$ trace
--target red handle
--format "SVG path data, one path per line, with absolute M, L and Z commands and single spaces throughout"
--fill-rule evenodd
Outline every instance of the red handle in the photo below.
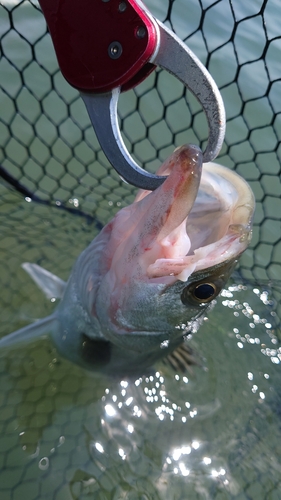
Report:
M 39 0 L 42 9 L 46 19 L 53 42 L 61 72 L 69 83 L 74 87 L 80 90 L 97 93 L 109 91 L 116 87 L 122 86 L 123 91 L 137 84 L 155 67 L 147 63 L 154 51 L 157 41 L 157 35 L 155 27 L 152 21 L 134 0 Z

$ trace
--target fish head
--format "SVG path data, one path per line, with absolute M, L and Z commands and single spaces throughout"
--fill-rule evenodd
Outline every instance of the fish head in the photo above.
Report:
M 241 254 L 247 247 L 251 238 L 251 227 L 254 208 L 254 197 L 248 184 L 235 172 L 216 164 L 207 164 L 202 167 L 202 152 L 195 146 L 184 146 L 175 150 L 159 169 L 158 174 L 168 176 L 161 186 L 154 191 L 140 191 L 133 204 L 121 210 L 104 230 L 108 237 L 99 264 L 101 274 L 98 287 L 90 306 L 89 314 L 98 319 L 103 337 L 116 345 L 132 352 L 146 353 L 167 345 L 173 345 L 189 332 L 194 331 L 211 303 L 221 291 Z

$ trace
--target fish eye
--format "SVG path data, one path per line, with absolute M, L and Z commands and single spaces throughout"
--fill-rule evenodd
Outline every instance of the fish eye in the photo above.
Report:
M 208 303 L 212 301 L 218 294 L 220 290 L 214 283 L 202 282 L 198 284 L 192 284 L 184 289 L 181 295 L 181 300 L 184 305 L 190 305 L 191 303 L 195 304 L 202 303 Z
M 199 300 L 206 301 L 206 302 L 212 299 L 216 292 L 216 288 L 214 284 L 206 283 L 202 283 L 195 287 L 193 291 L 194 296 Z

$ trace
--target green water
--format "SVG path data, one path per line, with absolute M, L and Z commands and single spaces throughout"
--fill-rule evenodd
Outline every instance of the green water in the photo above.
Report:
M 275 318 L 269 294 L 256 287 L 228 286 L 201 328 L 190 342 L 199 363 L 185 374 L 175 373 L 170 367 L 159 364 L 145 378 L 134 380 L 111 379 L 84 371 L 60 357 L 49 339 L 0 354 L 1 387 L 0 392 L 0 500 L 35 499 L 69 500 L 80 499 L 206 499 L 278 499 L 280 494 L 281 411 L 280 370 L 281 350 L 274 332 Z M 1 334 L 6 334 L 37 318 L 47 316 L 56 305 L 46 300 L 19 266 L 24 261 L 35 261 L 63 278 L 67 277 L 74 259 L 97 232 L 94 223 L 60 210 L 23 201 L 18 195 L 2 187 L 1 224 L 2 237 L 0 244 L 2 293 L 1 298 Z
M 108 379 L 84 371 L 61 358 L 48 339 L 0 355 L 0 500 L 120 500 L 214 500 L 278 500 L 281 496 L 280 444 L 281 438 L 280 348 L 274 327 L 277 320 L 270 296 L 254 284 L 244 288 L 233 285 L 225 291 L 199 331 L 190 342 L 198 358 L 199 365 L 192 368 L 192 373 L 177 374 L 169 367 L 159 364 L 144 379 L 132 380 Z M 16 176 L 20 175 L 17 164 L 24 163 L 24 183 L 38 194 L 66 200 L 79 198 L 79 206 L 104 223 L 122 206 L 132 200 L 132 189 L 120 185 L 116 175 L 108 176 L 110 171 L 102 155 L 93 155 L 99 150 L 82 104 L 56 71 L 56 65 L 51 46 L 44 37 L 35 50 L 42 67 L 36 61 L 26 68 L 25 75 L 33 94 L 21 85 L 11 65 L 1 61 L 1 83 L 7 86 L 9 95 L 1 94 L 1 117 L 11 122 L 12 140 L 7 126 L 2 123 L 0 137 L 4 164 Z M 56 305 L 46 300 L 20 267 L 22 261 L 36 262 L 66 280 L 77 256 L 98 232 L 95 222 L 54 208 L 28 203 L 6 186 L 0 186 L 0 223 L 1 335 L 5 335 L 36 319 L 48 315 Z M 228 117 L 227 142 L 232 145 L 229 155 L 222 155 L 220 162 L 232 167 L 237 162 L 239 172 L 249 180 L 258 199 L 253 247 L 261 241 L 255 252 L 249 250 L 243 260 L 250 266 L 254 263 L 257 277 L 280 279 L 280 253 L 274 245 L 280 235 L 279 202 L 278 166 L 270 131 L 255 132 L 249 144 L 245 123 L 239 115 L 240 97 L 234 84 L 223 89 Z M 123 94 L 120 104 L 126 141 L 135 143 L 134 156 L 153 170 L 177 144 L 206 138 L 204 119 L 199 116 L 194 130 L 186 131 L 189 111 L 183 101 L 173 102 L 183 90 L 169 75 L 161 75 L 161 97 L 168 109 L 166 117 L 172 130 L 166 128 L 164 121 L 155 124 L 155 120 L 162 116 L 161 102 L 155 93 L 144 93 L 154 82 L 154 75 L 138 90 L 144 121 L 130 114 L 137 102 L 134 93 Z M 254 18 L 249 24 L 242 22 L 236 34 L 242 49 L 239 53 L 240 62 L 259 57 L 262 48 L 259 20 Z M 207 14 L 205 22 L 209 49 L 213 50 L 227 39 L 231 25 L 228 2 L 218 3 L 218 24 L 214 30 L 214 18 Z M 185 38 L 200 21 L 200 3 L 188 1 L 188 14 L 185 0 L 174 3 L 172 19 L 179 35 Z M 32 41 L 45 30 L 40 13 L 25 2 L 14 18 L 17 29 Z M 220 86 L 225 85 L 233 76 L 237 63 L 230 47 L 213 52 L 210 68 Z M 267 80 L 263 67 L 253 63 L 240 71 L 244 96 L 262 96 Z M 262 98 L 247 104 L 245 115 L 250 125 L 270 123 L 272 112 L 266 100 Z M 29 47 L 17 36 L 5 38 L 5 49 L 20 68 L 30 56 Z M 233 2 L 238 20 L 259 11 L 262 1 L 245 3 Z M 271 38 L 280 34 L 276 13 L 277 2 L 272 1 L 267 7 L 267 21 Z M 204 62 L 206 51 L 199 35 L 189 38 L 189 45 Z M 272 80 L 279 77 L 276 52 L 272 49 L 266 58 Z M 54 82 L 70 106 L 68 110 L 55 93 L 49 94 L 50 80 L 46 70 L 55 74 Z M 168 2 L 157 1 L 150 6 L 157 17 L 164 19 Z M 280 111 L 277 81 L 271 91 L 275 112 Z M 13 98 L 21 108 L 22 116 L 13 116 Z M 1 11 L 1 35 L 6 29 L 7 15 Z M 76 125 L 66 119 L 67 111 L 76 119 Z M 252 146 L 258 153 L 254 163 L 251 153 Z M 37 100 L 43 99 L 43 115 Z M 150 142 L 144 137 L 148 126 Z M 196 109 L 197 103 L 191 99 L 191 108 Z M 278 135 L 280 130 L 277 118 L 275 126 Z M 27 127 L 27 117 L 35 128 Z M 85 141 L 81 142 L 81 129 L 85 134 Z M 42 162 L 47 168 L 42 177 Z

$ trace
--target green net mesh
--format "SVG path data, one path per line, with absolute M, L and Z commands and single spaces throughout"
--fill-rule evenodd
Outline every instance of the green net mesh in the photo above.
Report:
M 99 229 L 118 210 L 132 201 L 135 189 L 123 183 L 108 163 L 100 148 L 84 106 L 77 91 L 69 86 L 61 75 L 45 21 L 37 2 L 24 0 L 17 2 L 6 2 L 0 4 L 0 40 L 1 46 L 0 77 L 0 156 L 2 183 L 1 192 L 1 244 L 2 268 L 1 279 L 6 291 L 5 300 L 9 304 L 23 282 L 21 275 L 13 280 L 17 267 L 24 258 L 42 263 L 56 260 L 57 273 L 66 277 L 75 257 L 85 244 L 78 235 L 82 224 L 89 240 L 94 235 L 89 220 Z M 239 172 L 250 184 L 255 194 L 257 205 L 251 246 L 241 259 L 239 269 L 243 279 L 272 284 L 276 303 L 273 309 L 277 310 L 280 297 L 278 285 L 281 278 L 281 241 L 280 237 L 281 189 L 280 183 L 281 89 L 280 66 L 281 42 L 277 1 L 188 0 L 152 0 L 146 3 L 156 17 L 164 22 L 182 38 L 208 68 L 220 88 L 225 103 L 227 118 L 226 138 L 218 162 Z M 120 125 L 126 145 L 133 156 L 146 169 L 154 171 L 175 147 L 188 142 L 205 146 L 208 130 L 203 111 L 198 103 L 175 78 L 163 71 L 156 71 L 144 82 L 132 91 L 122 94 L 119 107 Z M 31 204 L 33 208 L 26 208 L 29 195 L 39 202 Z M 58 206 L 72 210 L 66 215 L 61 215 Z M 72 218 L 75 212 L 85 214 L 83 219 Z M 50 204 L 48 215 L 40 200 Z M 74 238 L 80 242 L 74 248 Z M 48 225 L 42 228 L 42 219 Z

